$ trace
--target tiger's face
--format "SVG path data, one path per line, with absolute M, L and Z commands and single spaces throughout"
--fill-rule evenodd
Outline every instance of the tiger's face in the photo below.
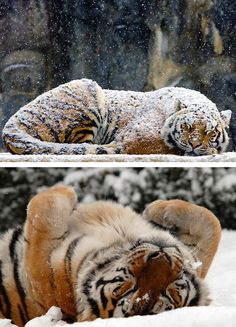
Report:
M 172 148 L 176 147 L 185 155 L 195 156 L 204 155 L 210 155 L 224 152 L 225 151 L 229 141 L 228 135 L 226 129 L 229 124 L 231 113 L 229 110 L 220 113 L 214 111 L 204 112 L 204 110 L 199 109 L 191 111 L 182 110 L 169 118 L 165 124 L 162 134 L 166 143 Z
M 92 268 L 86 280 L 78 290 L 80 294 L 79 311 L 83 316 L 83 320 L 92 320 L 99 317 L 103 318 L 116 317 L 126 317 L 137 315 L 157 314 L 164 311 L 187 306 L 199 305 L 204 305 L 208 304 L 208 300 L 204 286 L 198 277 L 193 263 L 194 259 L 187 256 L 190 260 L 184 259 L 187 253 L 183 253 L 178 246 L 159 246 L 149 242 L 143 241 L 138 243 L 124 253 L 107 258 L 95 267 Z

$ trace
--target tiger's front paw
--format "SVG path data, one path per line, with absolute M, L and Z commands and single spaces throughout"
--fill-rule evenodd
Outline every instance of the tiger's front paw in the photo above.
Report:
M 209 155 L 215 155 L 220 153 L 216 148 L 213 148 L 209 149 Z
M 190 230 L 194 223 L 190 216 L 191 208 L 192 204 L 185 201 L 179 200 L 157 200 L 148 205 L 144 212 L 144 217 L 153 223 L 164 229 L 168 230 L 174 234 L 178 233 L 185 234 L 191 234 Z
M 73 188 L 65 186 L 56 186 L 48 189 L 39 193 L 29 202 L 27 210 L 27 219 L 28 227 L 37 230 L 38 232 L 58 235 L 64 232 L 67 228 L 68 222 L 71 217 L 71 215 L 77 204 L 77 196 Z
M 155 201 L 148 205 L 144 213 L 144 217 L 149 220 L 163 228 L 169 230 L 170 232 L 179 236 L 186 241 L 189 240 L 196 244 L 203 235 L 204 231 L 213 220 L 217 220 L 215 216 L 207 209 L 205 208 L 186 201 L 174 199 L 175 200 L 159 200 Z
M 119 142 L 118 143 L 114 141 L 110 143 L 106 145 L 106 146 L 108 150 L 108 154 L 121 154 L 123 149 L 123 145 Z
M 46 190 L 45 192 L 51 195 L 56 197 L 58 196 L 63 197 L 68 201 L 69 201 L 72 207 L 76 207 L 75 206 L 77 202 L 77 195 L 75 191 L 72 187 L 60 185 L 56 186 L 54 186 Z
M 158 227 L 168 230 L 178 239 L 188 247 L 192 251 L 196 252 L 198 259 L 202 262 L 202 266 L 199 272 L 200 276 L 204 278 L 207 272 L 215 254 L 221 237 L 221 227 L 218 219 L 211 211 L 203 207 L 181 200 L 171 200 L 167 201 L 161 200 L 157 200 L 149 205 L 144 212 L 144 217 Z

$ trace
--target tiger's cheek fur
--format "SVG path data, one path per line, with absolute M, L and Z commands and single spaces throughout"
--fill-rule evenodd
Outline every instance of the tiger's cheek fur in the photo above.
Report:
M 88 320 L 92 320 L 99 317 L 103 318 L 116 317 L 127 317 L 135 315 L 156 314 L 164 311 L 189 305 L 193 301 L 194 305 L 198 305 L 205 294 L 203 290 L 204 287 L 200 286 L 201 282 L 196 278 L 196 272 L 190 272 L 181 277 L 183 269 L 189 269 L 187 266 L 184 268 L 184 263 L 179 252 L 170 248 L 168 256 L 172 256 L 171 265 L 167 259 L 166 255 L 161 252 L 156 253 L 155 246 L 152 250 L 153 245 L 144 249 L 138 251 L 130 257 L 126 264 L 123 260 L 124 265 L 113 262 L 110 268 L 106 267 L 106 269 L 95 275 L 95 268 L 88 274 L 88 278 L 83 282 L 84 287 L 80 290 L 79 294 L 83 293 L 83 301 L 84 305 L 80 310 L 81 314 L 80 321 Z M 147 257 L 154 258 L 147 262 Z
M 226 150 L 229 140 L 225 125 L 220 118 L 212 118 L 207 116 L 206 121 L 206 130 L 207 131 L 203 132 L 203 122 L 201 123 L 197 122 L 196 124 L 199 124 L 199 132 L 197 127 L 195 132 L 192 132 L 186 128 L 183 128 L 182 125 L 189 124 L 193 124 L 193 119 L 187 118 L 189 114 L 191 118 L 191 112 L 189 113 L 186 112 L 186 117 L 182 114 L 178 114 L 174 115 L 168 119 L 165 123 L 161 133 L 164 140 L 171 148 L 178 148 L 185 155 L 192 152 L 195 152 L 195 155 L 210 155 L 224 152 Z M 199 137 L 198 139 L 199 145 L 195 150 L 191 146 L 192 137 L 191 134 L 199 133 Z M 211 142 L 209 132 L 215 130 L 218 135 L 215 142 Z

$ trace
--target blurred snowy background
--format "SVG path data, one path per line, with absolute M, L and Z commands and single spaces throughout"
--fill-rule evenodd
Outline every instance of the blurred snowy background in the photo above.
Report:
M 51 186 L 57 183 L 61 183 L 75 187 L 79 200 L 83 202 L 90 202 L 101 199 L 108 199 L 117 201 L 124 205 L 128 205 L 138 212 L 142 212 L 147 204 L 157 199 L 171 199 L 175 198 L 182 199 L 204 206 L 211 210 L 220 220 L 223 228 L 232 229 L 236 229 L 236 168 L 214 168 L 207 167 L 203 168 L 0 168 L 0 205 L 1 209 L 0 218 L 0 232 L 6 229 L 24 221 L 26 214 L 26 206 L 31 197 L 40 190 L 45 187 Z

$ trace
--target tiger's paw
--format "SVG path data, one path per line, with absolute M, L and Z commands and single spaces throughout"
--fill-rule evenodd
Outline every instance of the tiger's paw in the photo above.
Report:
M 143 216 L 148 220 L 158 227 L 167 230 L 188 247 L 192 252 L 196 253 L 198 258 L 203 264 L 202 273 L 201 277 L 205 277 L 218 246 L 221 235 L 221 227 L 218 219 L 211 211 L 203 207 L 181 200 L 157 200 L 147 206 L 144 212 Z
M 148 205 L 143 214 L 145 218 L 158 226 L 163 229 L 168 230 L 173 234 L 184 235 L 185 237 L 193 235 L 193 229 L 195 225 L 196 228 L 196 221 L 193 221 L 191 214 L 192 207 L 193 205 L 185 201 L 179 200 L 157 200 Z M 196 229 L 194 233 L 196 235 Z
M 214 226 L 216 228 L 220 227 L 218 219 L 215 217 L 211 211 L 205 208 L 186 201 L 180 200 L 157 200 L 148 205 L 144 212 L 144 217 L 149 220 L 156 224 L 162 228 L 168 230 L 179 238 L 185 243 L 195 245 L 200 241 L 206 232 L 209 233 L 211 232 Z
M 54 186 L 50 188 L 43 192 L 50 194 L 48 195 L 51 195 L 56 197 L 58 196 L 63 197 L 69 202 L 72 207 L 76 207 L 75 206 L 77 202 L 77 195 L 75 191 L 72 187 L 60 185 L 56 186 Z
M 63 234 L 68 227 L 68 222 L 74 209 L 76 208 L 77 202 L 77 196 L 73 188 L 65 186 L 56 186 L 48 189 L 39 193 L 35 196 L 33 198 L 28 205 L 27 212 L 27 222 L 29 229 L 31 227 L 39 232 L 44 233 L 53 234 L 56 238 L 58 234 Z
M 108 144 L 106 144 L 106 149 L 107 147 L 108 154 L 120 154 L 122 153 L 123 145 L 121 143 L 113 141 L 114 142 L 112 142 Z

